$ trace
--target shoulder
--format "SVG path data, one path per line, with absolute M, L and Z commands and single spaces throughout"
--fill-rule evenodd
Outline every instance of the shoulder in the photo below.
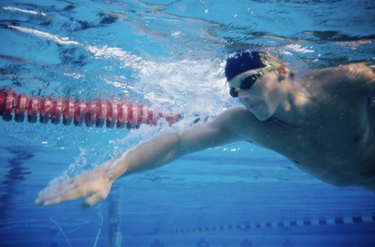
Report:
M 361 80 L 365 81 L 369 80 L 374 79 L 375 74 L 374 73 L 374 67 L 372 67 L 365 63 L 351 63 L 353 64 L 349 64 L 342 66 L 342 70 L 344 74 L 348 79 L 353 80 Z
M 372 96 L 375 92 L 375 78 L 374 67 L 372 67 L 367 64 L 362 62 L 363 63 L 354 63 L 345 65 L 341 67 L 342 75 L 341 86 L 347 89 L 348 92 L 353 92 L 358 93 L 362 95 L 368 96 Z
M 361 62 L 362 63 L 354 63 L 343 65 L 333 67 L 329 67 L 321 69 L 311 71 L 307 74 L 313 77 L 323 79 L 332 79 L 351 80 L 355 80 L 360 79 L 369 78 L 374 76 L 374 68 L 370 66 L 365 63 Z
M 231 133 L 232 136 L 236 136 L 240 140 L 255 140 L 257 135 L 262 132 L 265 127 L 269 125 L 264 121 L 260 121 L 251 113 L 243 106 L 237 106 L 228 109 L 219 114 L 215 120 L 210 123 L 212 127 L 218 128 L 222 130 L 220 131 Z
M 255 118 L 245 107 L 241 106 L 235 106 L 237 107 L 232 107 L 226 110 L 219 114 L 216 120 L 218 123 L 222 123 L 226 126 L 237 125 L 245 120 L 250 120 Z
M 365 94 L 370 91 L 374 93 L 375 87 L 375 78 L 374 67 L 370 66 L 365 63 L 361 62 L 362 63 L 353 63 L 334 67 L 330 67 L 322 69 L 311 71 L 306 74 L 311 81 L 318 83 L 323 87 L 330 92 L 339 93 L 358 93 Z

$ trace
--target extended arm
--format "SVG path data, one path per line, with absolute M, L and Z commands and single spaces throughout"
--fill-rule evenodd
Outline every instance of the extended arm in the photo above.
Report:
M 218 118 L 211 122 L 187 130 L 181 133 L 172 133 L 159 136 L 149 141 L 143 142 L 134 149 L 128 152 L 125 157 L 118 160 L 118 164 L 113 167 L 113 176 L 118 177 L 127 174 L 144 170 L 152 169 L 167 163 L 185 154 L 202 150 L 211 147 L 222 145 L 240 139 L 240 137 L 232 127 L 233 116 L 234 110 L 230 110 L 221 114 Z
M 219 115 L 219 117 L 213 121 L 187 130 L 180 134 L 174 133 L 162 135 L 142 143 L 121 157 L 107 162 L 91 171 L 87 171 L 60 184 L 52 186 L 42 191 L 35 203 L 47 205 L 56 204 L 66 200 L 70 200 L 85 197 L 89 197 L 86 201 L 86 206 L 91 206 L 107 197 L 113 182 L 120 177 L 128 174 L 158 167 L 171 161 L 182 155 L 193 152 L 220 145 L 242 139 L 233 126 L 238 110 L 235 108 L 226 111 Z

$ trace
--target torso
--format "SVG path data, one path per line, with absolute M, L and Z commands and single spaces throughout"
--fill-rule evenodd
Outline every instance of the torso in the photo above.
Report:
M 375 117 L 375 110 L 369 108 L 368 99 L 354 96 L 337 94 L 322 89 L 320 82 L 314 81 L 310 89 L 311 95 L 301 116 L 302 120 L 294 124 L 288 124 L 275 118 L 270 119 L 264 122 L 258 121 L 251 113 L 247 113 L 241 129 L 246 133 L 250 140 L 260 145 L 278 152 L 294 162 L 297 166 L 324 181 L 339 186 L 358 185 L 375 190 Z

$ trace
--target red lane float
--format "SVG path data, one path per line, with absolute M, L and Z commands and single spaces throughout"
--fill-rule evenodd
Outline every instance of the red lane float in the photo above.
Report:
M 165 114 L 160 112 L 156 113 L 151 111 L 147 106 L 137 105 L 121 102 L 114 102 L 99 100 L 93 102 L 71 99 L 53 99 L 49 96 L 41 97 L 34 96 L 29 98 L 26 94 L 17 95 L 15 91 L 11 90 L 0 90 L 0 115 L 6 121 L 11 121 L 14 115 L 15 122 L 23 122 L 26 116 L 29 123 L 33 123 L 37 122 L 46 123 L 50 122 L 56 124 L 61 122 L 65 125 L 69 125 L 72 123 L 77 126 L 81 126 L 84 122 L 89 127 L 94 126 L 101 127 L 105 126 L 109 128 L 117 127 L 118 128 L 136 128 L 143 124 L 154 125 L 160 119 L 165 119 L 171 125 L 180 120 L 181 116 L 178 114 Z

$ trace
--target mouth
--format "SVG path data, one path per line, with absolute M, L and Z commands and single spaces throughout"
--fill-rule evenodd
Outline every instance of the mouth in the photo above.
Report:
M 254 104 L 247 105 L 249 109 L 253 109 L 257 107 L 259 105 L 260 105 L 259 101 L 258 103 L 254 103 Z
M 247 109 L 252 110 L 258 107 L 261 103 L 260 101 L 253 102 L 249 102 L 251 101 L 245 99 L 241 99 L 240 101 Z

